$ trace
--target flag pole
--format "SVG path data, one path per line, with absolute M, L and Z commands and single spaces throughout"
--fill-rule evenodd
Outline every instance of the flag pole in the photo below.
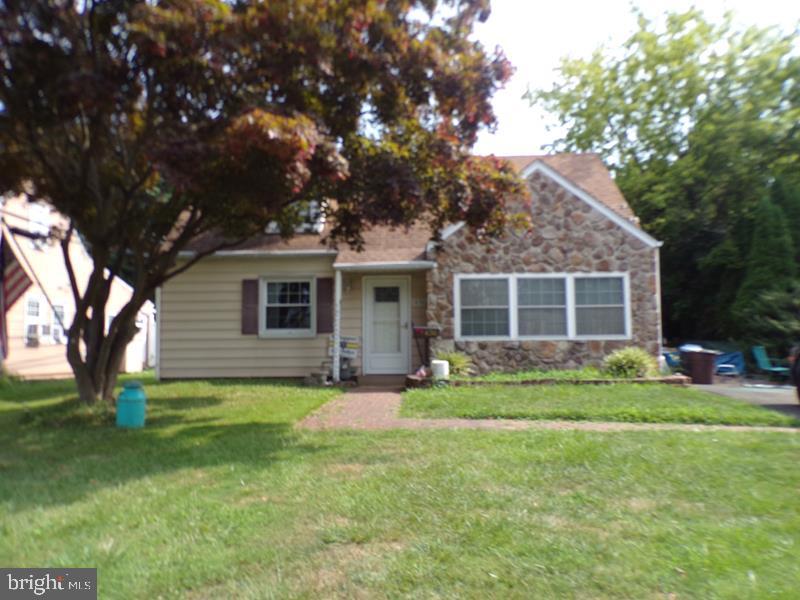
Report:
M 5 374 L 6 345 L 11 342 L 8 337 L 6 314 L 5 279 L 5 246 L 6 242 L 5 237 L 5 221 L 0 216 L 0 315 L 2 331 L 0 335 L 3 335 L 6 340 L 6 344 L 0 344 L 0 378 Z M 4 203 L 4 197 L 0 202 L 0 210 L 2 210 Z

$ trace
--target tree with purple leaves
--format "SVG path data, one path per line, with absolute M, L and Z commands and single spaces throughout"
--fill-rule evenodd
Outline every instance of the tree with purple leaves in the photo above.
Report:
M 158 286 L 214 251 L 235 245 L 275 221 L 290 236 L 306 202 L 323 200 L 331 228 L 330 241 L 359 245 L 363 229 L 371 224 L 405 225 L 419 220 L 429 224 L 433 235 L 447 222 L 465 221 L 483 236 L 499 232 L 508 218 L 503 204 L 524 190 L 508 165 L 499 160 L 471 157 L 470 150 L 480 129 L 495 125 L 489 98 L 510 77 L 511 67 L 499 50 L 491 53 L 469 37 L 475 23 L 489 17 L 489 0 L 276 0 L 271 2 L 196 0 L 1 0 L 0 17 L 0 192 L 21 192 L 47 200 L 68 219 L 68 227 L 54 233 L 66 248 L 72 235 L 82 236 L 95 267 L 85 287 L 72 278 L 76 314 L 68 333 L 67 353 L 84 403 L 111 398 L 124 349 L 136 330 L 135 313 Z M 105 305 L 112 281 L 125 271 L 134 290 L 130 302 L 106 325 Z M 222 233 L 219 243 L 182 262 L 177 257 L 192 239 L 210 232 Z

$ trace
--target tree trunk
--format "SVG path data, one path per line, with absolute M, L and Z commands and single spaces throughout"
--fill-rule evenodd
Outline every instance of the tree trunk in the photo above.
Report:
M 79 343 L 79 339 L 68 338 L 67 357 L 69 363 L 74 373 L 80 400 L 83 404 L 92 405 L 102 399 L 102 395 L 91 376 L 85 362 L 78 349 Z
M 106 400 L 110 402 L 114 400 L 113 394 L 127 346 L 139 330 L 135 326 L 135 313 L 129 328 L 123 326 L 123 331 L 119 332 L 111 347 L 105 369 L 102 393 L 102 397 Z
M 99 401 L 113 402 L 119 370 L 128 344 L 138 332 L 135 322 L 139 310 L 144 302 L 141 295 L 135 294 L 131 299 L 114 318 L 106 332 L 104 323 L 98 322 L 105 317 L 105 304 L 108 293 L 92 294 L 93 302 L 81 302 L 82 310 L 76 311 L 75 318 L 67 334 L 67 357 L 74 373 L 81 403 L 92 405 Z M 92 317 L 86 316 L 90 308 Z
M 114 397 L 114 391 L 126 347 L 138 330 L 131 321 L 132 331 L 128 333 L 121 331 L 103 337 L 99 348 L 85 353 L 74 352 L 71 347 L 79 347 L 79 341 L 70 339 L 68 343 L 67 357 L 74 374 L 79 395 L 80 401 L 87 405 L 92 405 L 102 400 L 113 403 Z M 108 358 L 104 361 L 100 359 L 102 354 L 107 354 Z M 103 352 L 104 347 L 111 347 L 110 352 Z

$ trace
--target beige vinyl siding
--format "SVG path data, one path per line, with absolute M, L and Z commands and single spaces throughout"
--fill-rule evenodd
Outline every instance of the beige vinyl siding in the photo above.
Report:
M 341 330 L 341 336 L 352 336 L 359 337 L 361 341 L 361 347 L 358 354 L 358 358 L 352 362 L 356 365 L 359 375 L 361 372 L 363 349 L 362 316 L 362 299 L 363 295 L 362 280 L 363 275 L 359 273 L 343 272 L 342 277 Z
M 160 374 L 162 378 L 221 377 L 302 377 L 319 368 L 327 356 L 328 334 L 320 334 L 313 338 L 265 339 L 258 335 L 241 335 L 241 288 L 243 280 L 279 276 L 293 276 L 333 277 L 332 257 L 213 257 L 204 260 L 165 284 L 161 291 L 160 338 Z
M 363 276 L 378 275 L 378 273 L 356 273 L 348 272 L 343 274 L 343 290 L 341 320 L 343 336 L 358 336 L 361 340 L 361 348 L 363 352 L 363 324 L 362 320 L 363 312 Z M 380 273 L 380 275 L 391 276 L 410 276 L 411 280 L 410 293 L 412 323 L 416 325 L 423 325 L 427 324 L 426 315 L 426 272 L 422 271 L 402 272 Z M 410 342 L 412 359 L 411 364 L 411 371 L 415 370 L 421 364 L 422 360 L 417 349 L 416 341 L 412 338 Z M 355 363 L 361 374 L 362 356 L 360 351 L 359 356 Z M 411 335 L 410 328 L 407 335 Z

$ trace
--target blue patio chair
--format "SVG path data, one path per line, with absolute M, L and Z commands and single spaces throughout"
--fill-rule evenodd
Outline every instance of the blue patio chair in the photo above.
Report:
M 680 356 L 679 352 L 670 352 L 664 351 L 662 354 L 666 362 L 667 366 L 671 369 L 675 370 L 679 369 L 681 365 Z
M 773 365 L 773 359 L 768 356 L 764 347 L 762 346 L 752 346 L 752 352 L 759 370 L 768 374 L 781 378 L 788 378 L 790 373 L 789 367 L 779 366 Z
M 740 377 L 744 375 L 745 371 L 745 362 L 743 353 L 736 351 L 719 354 L 715 360 L 716 374 L 731 377 Z

